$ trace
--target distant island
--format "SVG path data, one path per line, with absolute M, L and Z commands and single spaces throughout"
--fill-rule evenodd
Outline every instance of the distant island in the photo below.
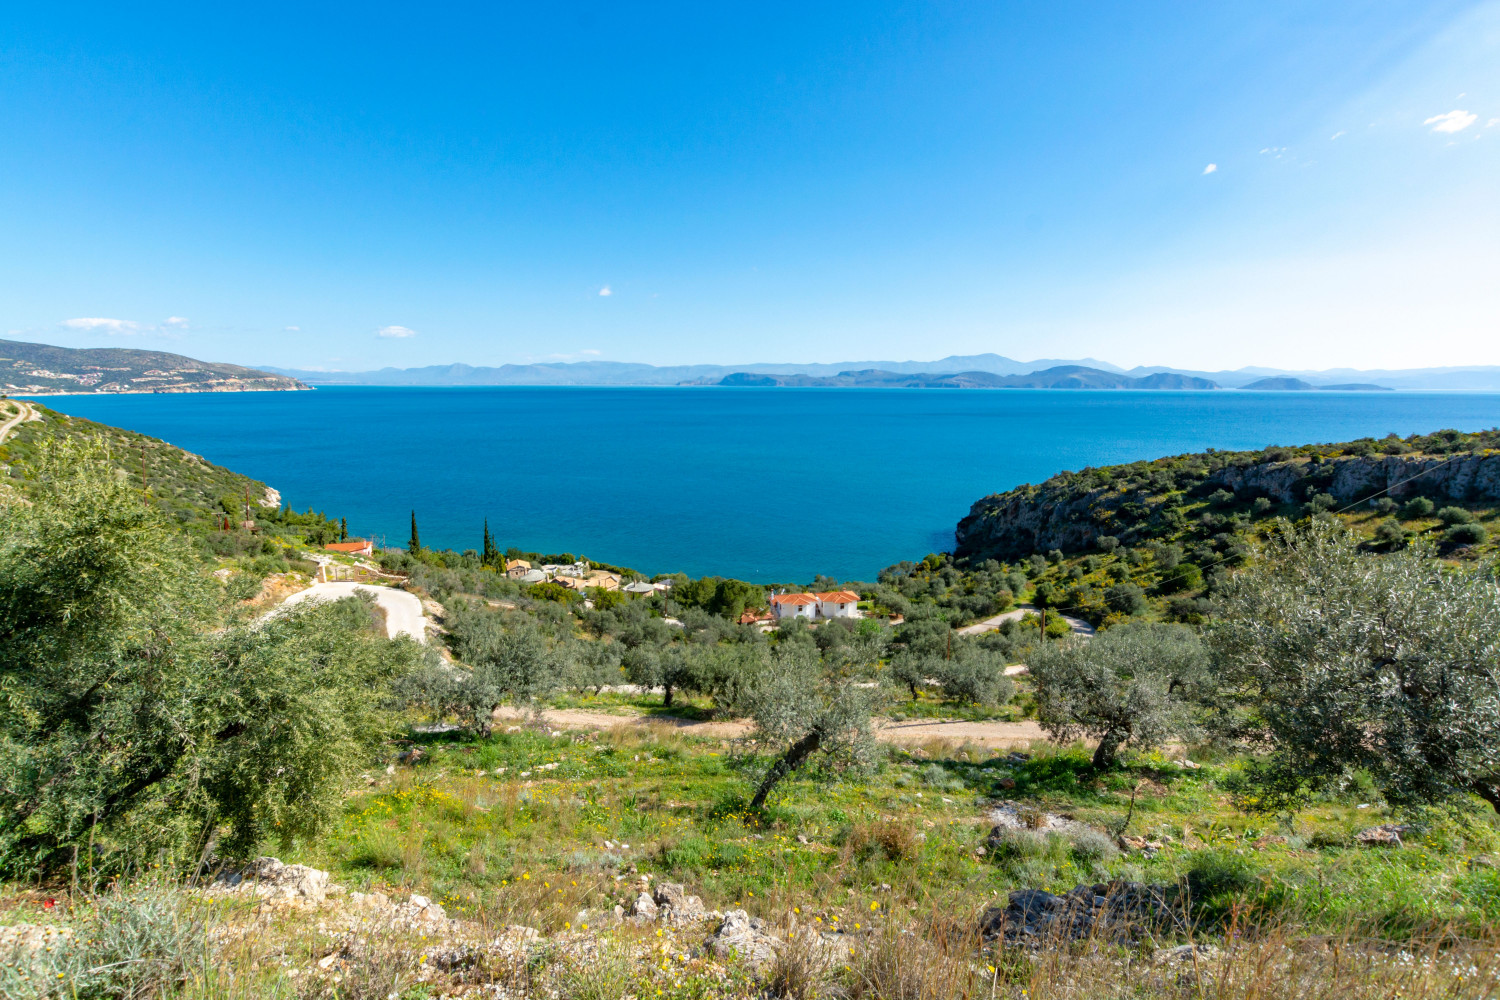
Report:
M 1280 369 L 1252 366 L 1234 370 L 1207 371 L 1163 366 L 1142 366 L 1126 369 L 1096 358 L 1018 360 L 992 353 L 946 357 L 931 361 L 850 361 L 831 363 L 783 363 L 664 365 L 611 361 L 546 362 L 477 366 L 462 363 L 364 371 L 322 371 L 258 365 L 260 369 L 313 385 L 424 386 L 872 386 L 931 388 L 1027 388 L 1246 389 L 1260 383 L 1258 390 L 1274 389 L 1265 380 L 1287 380 L 1282 389 L 1355 390 L 1500 391 L 1500 365 L 1386 370 L 1333 369 L 1317 371 Z
M 204 362 L 172 353 L 120 348 L 95 348 L 75 349 L 39 344 L 0 340 L 0 393 L 31 396 L 72 394 L 225 392 L 306 390 L 311 387 L 294 378 L 236 365 Z
M 1211 390 L 1221 387 L 1212 380 L 1173 373 L 1155 373 L 1141 378 L 1078 365 L 1063 365 L 1023 375 L 1002 375 L 981 371 L 968 371 L 946 374 L 905 374 L 875 369 L 842 372 L 830 377 L 795 374 L 784 375 L 737 372 L 718 379 L 707 378 L 689 381 L 680 384 L 755 387 L 791 386 L 796 387 L 883 387 L 906 388 L 979 388 Z
M 1390 387 L 1366 383 L 1315 385 L 1297 378 L 1281 376 L 1263 378 L 1238 388 L 1246 390 L 1257 391 L 1391 391 Z

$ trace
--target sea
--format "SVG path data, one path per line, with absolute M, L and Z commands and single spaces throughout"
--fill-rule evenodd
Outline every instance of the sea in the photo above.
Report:
M 350 532 L 394 546 L 406 545 L 412 511 L 427 547 L 478 549 L 486 519 L 500 546 L 585 557 L 650 573 L 714 574 L 767 583 L 804 584 L 819 574 L 847 581 L 871 580 L 886 565 L 952 548 L 956 524 L 980 498 L 1057 472 L 1213 448 L 1238 449 L 1500 425 L 1500 394 L 1389 392 L 1205 392 L 656 387 L 324 387 L 310 392 L 46 397 L 38 401 L 62 412 L 151 435 L 272 485 L 294 508 L 347 518 Z

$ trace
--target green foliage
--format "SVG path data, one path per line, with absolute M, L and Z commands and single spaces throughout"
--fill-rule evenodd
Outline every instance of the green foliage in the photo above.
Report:
M 0 996 L 22 1000 L 47 1000 L 65 996 L 71 1000 L 107 1000 L 171 996 L 190 974 L 202 975 L 213 962 L 207 930 L 202 922 L 186 911 L 182 895 L 167 888 L 151 888 L 129 892 L 112 892 L 82 900 L 74 923 L 72 943 L 64 947 L 50 947 L 19 951 L 0 963 Z M 57 992 L 58 985 L 65 984 L 66 993 Z
M 0 831 L 0 862 L 12 870 L 57 865 L 74 845 L 94 845 L 100 867 L 127 865 L 159 847 L 181 859 L 223 831 L 225 853 L 245 853 L 267 834 L 287 839 L 325 826 L 344 780 L 386 732 L 370 693 L 413 661 L 412 644 L 377 637 L 373 613 L 360 601 L 304 605 L 253 625 L 229 618 L 225 591 L 205 573 L 180 538 L 94 453 L 64 447 L 41 462 L 27 501 L 0 506 L 0 750 L 0 809 L 10 820 Z
M 1433 501 L 1425 497 L 1414 497 L 1401 506 L 1401 519 L 1406 520 L 1411 520 L 1429 517 L 1434 513 L 1435 507 Z
M 1315 523 L 1299 531 L 1283 525 L 1272 552 L 1225 587 L 1222 616 L 1209 632 L 1221 694 L 1234 709 L 1223 721 L 1253 745 L 1270 749 L 1251 769 L 1263 809 L 1293 808 L 1359 770 L 1368 773 L 1387 801 L 1418 807 L 1475 792 L 1500 810 L 1500 678 L 1495 669 L 1500 632 L 1500 589 L 1492 573 L 1480 568 L 1441 566 L 1427 553 L 1408 549 L 1381 556 L 1362 554 L 1348 532 L 1336 525 Z
M 1436 515 L 1445 526 L 1451 527 L 1457 525 L 1474 523 L 1474 517 L 1472 513 L 1464 508 L 1453 506 L 1448 506 L 1437 510 Z
M 1194 733 L 1193 697 L 1206 681 L 1207 656 L 1194 631 L 1186 626 L 1148 623 L 1128 623 L 1108 629 L 1092 639 L 1043 644 L 1031 656 L 1028 664 L 1036 695 L 1038 723 L 1056 740 L 1065 741 L 1084 736 L 1099 740 L 1093 762 L 1098 769 L 1114 766 L 1119 749 L 1130 744 L 1154 750 L 1171 737 L 1188 738 Z
M 1482 525 L 1475 523 L 1460 523 L 1452 526 L 1444 534 L 1444 541 L 1451 545 L 1477 545 L 1485 543 L 1489 537 L 1487 529 Z
M 1374 547 L 1387 551 L 1392 551 L 1405 546 L 1409 538 L 1409 533 L 1400 526 L 1399 522 L 1393 519 L 1387 519 L 1379 524 L 1373 533 L 1372 542 Z

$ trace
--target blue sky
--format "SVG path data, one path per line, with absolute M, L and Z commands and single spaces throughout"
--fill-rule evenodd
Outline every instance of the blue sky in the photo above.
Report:
M 1258 3 L 678 4 L 407 6 L 108 7 L 34 4 L 9 10 L 0 46 L 0 327 L 11 339 L 166 349 L 215 360 L 330 368 L 595 358 L 659 363 L 903 359 L 992 351 L 1020 358 L 1095 356 L 1121 364 L 1403 367 L 1500 363 L 1500 3 Z

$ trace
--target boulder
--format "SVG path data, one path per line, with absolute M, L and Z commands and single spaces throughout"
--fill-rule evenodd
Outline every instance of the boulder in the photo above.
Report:
M 682 883 L 660 883 L 655 889 L 654 900 L 658 907 L 669 912 L 663 912 L 661 916 L 677 921 L 699 920 L 705 916 L 705 907 L 700 897 L 687 894 Z
M 1091 885 L 1079 885 L 1062 897 L 1036 888 L 1012 891 L 1006 906 L 987 909 L 979 920 L 981 937 L 1002 940 L 1006 943 L 1040 945 L 1045 941 L 1070 940 L 1099 937 L 1111 940 L 1136 941 L 1157 930 L 1179 931 L 1187 928 L 1186 916 L 1174 904 L 1173 888 L 1119 880 Z
M 648 893 L 643 891 L 636 897 L 631 909 L 631 915 L 653 920 L 658 916 L 659 909 L 657 904 Z
M 712 938 L 708 942 L 708 950 L 721 959 L 737 958 L 758 972 L 762 971 L 772 963 L 783 943 L 768 933 L 767 925 L 762 919 L 750 917 L 744 909 L 725 911 L 722 922 Z
M 1404 847 L 1402 836 L 1410 830 L 1411 826 L 1400 824 L 1386 824 L 1365 829 L 1355 834 L 1355 839 L 1358 843 L 1368 846 Z

